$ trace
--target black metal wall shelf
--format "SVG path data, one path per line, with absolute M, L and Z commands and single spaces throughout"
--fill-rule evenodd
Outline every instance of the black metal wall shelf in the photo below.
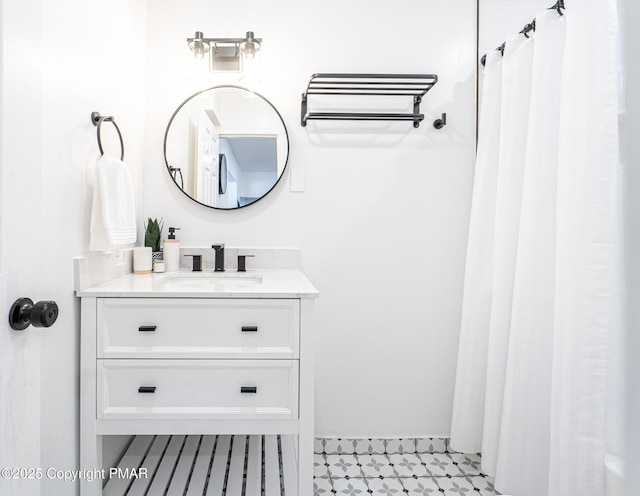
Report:
M 318 73 L 311 76 L 307 88 L 302 95 L 301 114 L 301 125 L 306 126 L 308 120 L 339 120 L 412 121 L 415 128 L 419 127 L 420 123 L 424 118 L 424 114 L 420 114 L 420 104 L 424 95 L 437 83 L 438 79 L 437 75 L 427 74 L 356 74 L 334 73 Z M 413 113 L 369 112 L 308 112 L 308 99 L 310 95 L 401 96 L 409 96 L 413 98 Z

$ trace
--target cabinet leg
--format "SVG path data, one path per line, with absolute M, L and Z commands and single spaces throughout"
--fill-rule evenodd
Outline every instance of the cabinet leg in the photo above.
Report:
M 102 436 L 94 436 L 81 435 L 80 458 L 80 469 L 86 470 L 86 472 L 97 472 L 102 469 Z M 80 496 L 100 496 L 102 492 L 102 486 L 105 480 L 100 477 L 96 477 L 89 481 L 85 478 L 80 478 Z
M 298 493 L 300 496 L 313 494 L 313 436 L 299 436 L 298 455 Z

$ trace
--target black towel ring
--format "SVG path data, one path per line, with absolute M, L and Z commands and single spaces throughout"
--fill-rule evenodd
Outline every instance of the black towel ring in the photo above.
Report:
M 103 122 L 111 122 L 117 131 L 120 142 L 121 148 L 121 156 L 120 160 L 123 160 L 124 156 L 124 145 L 122 135 L 119 128 L 116 123 L 112 116 L 103 116 L 98 112 L 91 112 L 91 120 L 94 126 L 97 126 L 97 138 L 99 150 L 102 156 L 104 153 L 101 141 L 101 126 Z

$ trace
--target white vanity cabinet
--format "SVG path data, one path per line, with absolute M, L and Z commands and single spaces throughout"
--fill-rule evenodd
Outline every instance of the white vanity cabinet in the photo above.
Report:
M 313 356 L 312 331 L 315 291 L 312 287 L 271 290 L 264 283 L 254 291 L 243 293 L 192 289 L 188 292 L 163 290 L 150 275 L 149 286 L 141 289 L 136 276 L 130 275 L 121 280 L 79 292 L 81 305 L 81 467 L 88 470 L 102 467 L 102 436 L 117 435 L 165 436 L 170 435 L 278 435 L 291 437 L 297 469 L 296 484 L 288 484 L 286 496 L 304 496 L 313 494 Z M 103 480 L 81 481 L 81 495 L 100 495 Z

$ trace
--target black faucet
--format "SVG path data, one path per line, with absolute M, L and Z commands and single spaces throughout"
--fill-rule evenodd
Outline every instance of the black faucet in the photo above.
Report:
M 224 264 L 224 256 L 225 254 L 224 249 L 225 245 L 222 243 L 212 245 L 212 247 L 215 251 L 215 267 L 214 272 L 221 272 L 225 271 Z

